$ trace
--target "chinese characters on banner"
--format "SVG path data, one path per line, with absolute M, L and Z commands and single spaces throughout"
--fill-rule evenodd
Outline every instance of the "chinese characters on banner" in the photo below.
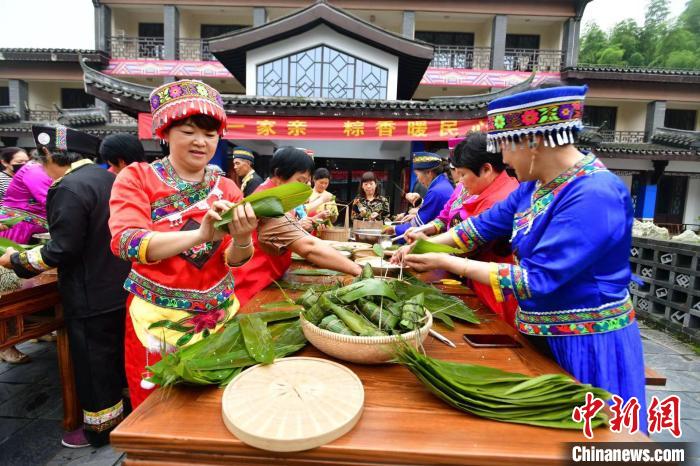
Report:
M 284 140 L 304 139 L 323 140 L 365 140 L 440 141 L 462 136 L 471 131 L 486 130 L 486 119 L 454 120 L 409 120 L 334 118 L 265 117 L 229 116 L 225 138 L 243 140 L 267 140 L 271 139 Z M 141 113 L 138 119 L 139 139 L 152 139 L 151 114 Z
M 651 402 L 646 413 L 640 413 L 640 403 L 634 396 L 626 402 L 619 396 L 613 394 L 610 409 L 612 414 L 609 421 L 609 427 L 612 432 L 621 433 L 624 427 L 631 435 L 639 431 L 639 414 L 647 416 L 649 434 L 656 433 L 667 430 L 676 438 L 680 438 L 682 434 L 680 423 L 681 419 L 680 412 L 680 398 L 676 395 L 671 395 L 661 400 L 656 396 L 652 396 Z M 582 429 L 585 437 L 589 439 L 593 438 L 591 421 L 600 410 L 604 407 L 606 403 L 589 392 L 586 396 L 584 405 L 575 408 L 572 413 L 572 420 L 583 423 Z

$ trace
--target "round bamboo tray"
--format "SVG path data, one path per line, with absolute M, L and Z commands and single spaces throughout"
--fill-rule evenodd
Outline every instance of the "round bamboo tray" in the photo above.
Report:
M 433 322 L 432 315 L 426 311 L 426 323 L 419 329 L 399 335 L 371 337 L 344 335 L 338 334 L 318 327 L 305 319 L 302 312 L 300 318 L 303 333 L 309 342 L 322 352 L 338 359 L 361 364 L 380 364 L 385 363 L 393 359 L 393 345 L 402 340 L 417 348 L 427 337 Z
M 326 444 L 340 437 L 352 429 L 361 416 L 364 402 L 364 390 L 360 379 L 349 369 L 337 363 L 323 359 L 303 357 L 292 357 L 278 360 L 272 365 L 257 365 L 243 372 L 228 385 L 223 394 L 222 403 L 222 414 L 225 425 L 236 437 L 246 444 L 269 451 L 288 452 L 307 450 Z

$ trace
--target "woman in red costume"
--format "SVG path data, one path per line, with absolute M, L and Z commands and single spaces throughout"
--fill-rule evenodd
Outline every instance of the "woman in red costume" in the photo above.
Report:
M 199 81 L 185 80 L 166 84 L 154 90 L 150 97 L 154 133 L 169 144 L 170 155 L 151 164 L 139 163 L 130 165 L 119 174 L 113 187 L 110 204 L 111 247 L 114 254 L 134 264 L 124 286 L 129 292 L 125 342 L 125 365 L 132 405 L 136 407 L 152 392 L 153 384 L 144 379 L 148 376 L 146 367 L 158 361 L 163 350 L 170 351 L 194 343 L 216 331 L 238 311 L 239 303 L 234 292 L 232 269 L 246 262 L 253 253 L 251 234 L 258 224 L 250 204 L 237 207 L 227 235 L 216 230 L 213 223 L 220 219 L 220 214 L 242 198 L 240 190 L 216 166 L 208 165 L 226 126 L 226 117 L 221 97 L 215 89 Z

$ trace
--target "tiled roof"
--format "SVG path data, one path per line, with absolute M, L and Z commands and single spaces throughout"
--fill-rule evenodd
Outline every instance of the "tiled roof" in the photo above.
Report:
M 562 69 L 561 76 L 563 81 L 570 82 L 576 82 L 580 81 L 585 82 L 593 80 L 649 82 L 654 82 L 676 84 L 700 84 L 700 70 L 672 70 L 634 67 L 599 65 L 579 65 Z
M 669 128 L 656 128 L 652 136 L 652 142 L 663 145 L 687 149 L 696 150 L 700 149 L 700 132 L 696 131 L 688 131 Z
M 91 63 L 98 63 L 105 66 L 109 61 L 109 57 L 105 52 L 96 50 L 80 49 L 46 48 L 0 48 L 0 61 L 27 61 L 50 62 L 69 62 L 78 63 L 81 57 Z
M 105 115 L 102 111 L 95 108 L 89 108 L 85 109 L 63 109 L 59 110 L 61 115 L 58 120 L 63 125 L 74 127 L 91 126 L 104 125 L 107 123 L 107 119 Z
M 81 131 L 101 137 L 111 134 L 118 133 L 127 133 L 137 135 L 137 126 L 105 125 L 99 125 L 101 126 L 87 127 L 80 128 Z M 14 135 L 23 134 L 31 134 L 31 129 L 33 122 L 22 121 L 24 122 L 6 123 L 0 123 L 0 135 L 6 134 L 10 133 Z
M 568 71 L 612 72 L 617 73 L 639 73 L 650 74 L 673 75 L 700 76 L 700 70 L 688 69 L 668 69 L 644 67 L 638 67 L 609 65 L 586 64 L 580 64 L 576 66 L 564 69 Z
M 273 114 L 277 116 L 291 115 L 300 116 L 349 116 L 370 118 L 375 117 L 436 119 L 459 119 L 480 118 L 485 116 L 488 102 L 499 97 L 528 89 L 533 77 L 513 87 L 486 94 L 470 96 L 437 98 L 426 101 L 402 100 L 390 101 L 386 100 L 332 99 L 281 97 L 267 97 L 240 95 L 222 95 L 227 112 L 241 115 L 250 115 Z M 112 106 L 132 116 L 136 116 L 140 112 L 150 112 L 148 97 L 153 88 L 117 79 L 82 64 L 84 74 L 84 80 L 87 92 L 106 102 Z
M 15 106 L 0 106 L 0 123 L 12 122 L 16 122 L 21 120 L 21 115 L 17 111 Z
M 381 28 L 330 4 L 323 0 L 318 0 L 305 8 L 258 26 L 240 29 L 209 39 L 209 49 L 214 55 L 242 85 L 246 86 L 246 64 L 248 51 L 279 42 L 285 39 L 298 36 L 323 24 L 344 36 L 364 43 L 375 49 L 380 49 L 398 59 L 398 73 L 400 77 L 397 87 L 397 96 L 401 99 L 411 99 L 434 55 L 434 49 L 431 44 L 414 40 Z
M 650 143 L 603 142 L 603 137 L 598 133 L 599 128 L 587 127 L 579 135 L 577 143 L 578 147 L 591 150 L 602 157 L 615 158 L 636 158 L 656 160 L 679 160 L 700 161 L 700 155 L 698 151 L 700 147 L 700 132 L 678 130 L 667 128 L 659 128 L 655 129 Z

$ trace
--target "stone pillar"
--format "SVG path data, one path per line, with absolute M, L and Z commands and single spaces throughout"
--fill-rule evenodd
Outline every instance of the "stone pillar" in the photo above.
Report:
M 109 47 L 112 34 L 111 29 L 111 8 L 105 5 L 98 5 L 94 7 L 95 30 L 95 49 L 101 51 L 109 52 Z
M 650 142 L 655 129 L 658 128 L 663 127 L 665 123 L 666 103 L 665 101 L 652 101 L 647 104 L 647 109 L 645 127 L 645 142 Z
M 508 19 L 507 15 L 496 15 L 493 20 L 491 44 L 491 69 L 496 70 L 505 70 L 505 49 Z
M 410 40 L 415 38 L 415 11 L 403 11 L 402 31 L 402 35 Z
M 580 26 L 580 18 L 569 18 L 564 23 L 564 28 L 562 40 L 562 51 L 564 55 L 564 59 L 563 66 L 566 68 L 576 66 L 578 62 Z
M 253 7 L 253 27 L 257 27 L 267 23 L 268 21 L 267 12 L 266 8 L 262 7 Z
M 14 107 L 20 116 L 21 120 L 28 120 L 28 86 L 26 81 L 15 79 L 11 79 L 8 81 L 9 91 L 9 105 Z
M 178 8 L 174 5 L 164 5 L 164 59 L 169 60 L 177 60 L 179 55 L 179 31 L 180 27 L 179 12 Z

